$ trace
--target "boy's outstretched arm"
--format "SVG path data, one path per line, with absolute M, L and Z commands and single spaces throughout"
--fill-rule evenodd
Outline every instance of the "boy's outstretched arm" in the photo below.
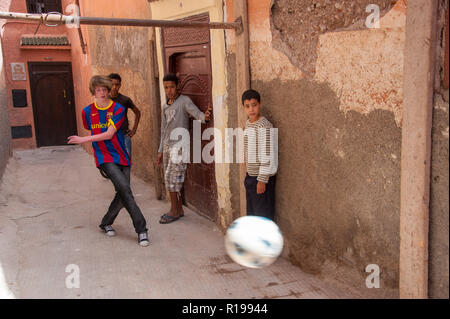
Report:
M 112 138 L 116 132 L 117 131 L 114 125 L 110 125 L 107 130 L 106 132 L 100 134 L 88 136 L 81 137 L 79 136 L 72 136 L 68 137 L 68 144 L 80 144 L 88 142 L 96 142 L 113 139 Z
M 208 108 L 204 113 L 198 109 L 198 107 L 189 99 L 188 103 L 185 104 L 185 111 L 197 120 L 199 120 L 203 123 L 206 123 L 210 121 L 211 117 L 211 113 L 212 109 L 211 105 L 208 106 Z

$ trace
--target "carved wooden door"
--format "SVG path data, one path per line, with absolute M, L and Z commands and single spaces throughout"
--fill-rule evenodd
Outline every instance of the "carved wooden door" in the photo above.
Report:
M 182 94 L 190 97 L 194 104 L 203 112 L 207 111 L 208 104 L 212 106 L 212 79 L 210 49 L 210 36 L 209 29 L 165 28 L 162 33 L 165 59 L 165 71 L 177 74 L 179 81 L 179 89 Z M 188 165 L 183 193 L 185 204 L 191 208 L 213 220 L 217 219 L 217 186 L 215 176 L 215 163 L 208 164 L 204 162 L 198 163 L 193 163 L 193 118 L 190 122 L 191 150 L 191 161 Z M 198 21 L 209 21 L 209 14 L 203 14 L 183 20 Z M 210 123 L 201 125 L 201 135 L 207 127 L 214 127 L 214 121 L 212 118 Z M 201 141 L 202 151 L 206 144 L 211 143 L 212 140 Z
M 67 137 L 77 134 L 75 106 L 74 99 L 71 63 L 67 62 L 28 62 L 30 78 L 31 93 L 35 126 L 36 139 L 38 147 L 60 145 L 67 145 Z

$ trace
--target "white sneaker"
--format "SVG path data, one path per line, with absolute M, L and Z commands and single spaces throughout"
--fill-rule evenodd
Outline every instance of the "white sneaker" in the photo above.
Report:
M 138 241 L 139 245 L 145 247 L 149 245 L 149 241 L 147 232 L 143 232 L 138 234 Z
M 116 235 L 115 231 L 112 226 L 108 225 L 103 228 L 104 231 L 107 236 L 112 237 Z

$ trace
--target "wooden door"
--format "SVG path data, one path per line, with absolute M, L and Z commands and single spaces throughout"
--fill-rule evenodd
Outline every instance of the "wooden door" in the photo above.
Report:
M 205 112 L 210 104 L 213 108 L 212 101 L 212 79 L 210 49 L 210 35 L 208 29 L 174 29 L 166 28 L 162 31 L 165 61 L 165 71 L 177 74 L 179 81 L 179 90 L 182 94 L 190 97 L 193 102 L 201 111 Z M 191 119 L 190 124 L 191 148 L 191 161 L 187 168 L 186 178 L 184 185 L 183 194 L 186 205 L 213 220 L 217 219 L 217 186 L 215 176 L 215 163 L 207 164 L 202 161 L 201 163 L 193 163 L 193 122 Z M 209 21 L 209 14 L 194 16 L 183 20 L 198 21 Z M 214 118 L 210 123 L 201 125 L 201 135 L 207 127 L 214 127 Z M 201 141 L 202 149 L 207 144 L 212 141 Z
M 67 145 L 67 138 L 71 135 L 77 135 L 76 116 L 75 109 L 71 63 L 67 62 L 57 62 L 53 63 L 37 62 L 28 62 L 30 77 L 31 96 L 34 116 L 36 140 L 38 147 L 46 146 Z

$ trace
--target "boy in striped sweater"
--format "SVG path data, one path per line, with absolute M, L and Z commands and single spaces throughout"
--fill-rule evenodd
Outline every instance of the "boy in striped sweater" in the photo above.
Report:
M 246 113 L 248 117 L 245 128 L 244 137 L 244 153 L 247 173 L 244 183 L 246 191 L 247 215 L 253 215 L 265 217 L 274 220 L 275 197 L 275 186 L 277 167 L 277 138 L 276 130 L 273 126 L 260 112 L 262 105 L 260 95 L 256 90 L 246 90 L 242 96 L 242 102 Z

